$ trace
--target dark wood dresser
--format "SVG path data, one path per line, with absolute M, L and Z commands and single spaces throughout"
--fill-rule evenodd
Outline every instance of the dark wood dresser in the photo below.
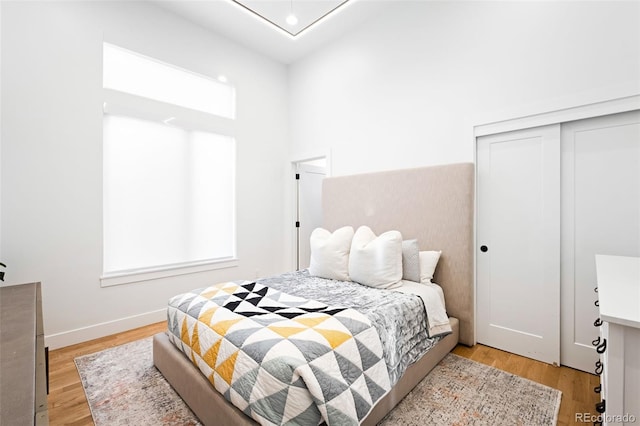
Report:
M 48 425 L 46 369 L 40 282 L 20 285 L 0 287 L 0 426 L 29 425 Z

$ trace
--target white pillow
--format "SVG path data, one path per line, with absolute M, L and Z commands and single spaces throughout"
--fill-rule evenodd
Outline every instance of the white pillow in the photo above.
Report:
M 441 251 L 419 251 L 420 263 L 420 282 L 425 284 L 429 284 L 433 278 L 436 267 L 438 262 L 441 255 Z
M 418 239 L 413 239 L 411 240 L 404 240 L 402 243 L 402 263 L 403 275 L 402 279 L 420 283 L 420 268 Z
M 350 249 L 354 233 L 352 226 L 347 226 L 338 229 L 332 233 L 322 228 L 316 228 L 312 233 L 310 237 L 310 247 L 311 253 L 309 271 L 310 275 L 318 277 L 343 281 L 350 281 L 348 266 Z
M 379 288 L 391 288 L 399 285 L 402 278 L 402 237 L 400 231 L 388 231 L 377 237 L 369 227 L 361 226 L 356 231 L 352 241 L 349 263 L 349 273 L 351 280 L 367 286 Z

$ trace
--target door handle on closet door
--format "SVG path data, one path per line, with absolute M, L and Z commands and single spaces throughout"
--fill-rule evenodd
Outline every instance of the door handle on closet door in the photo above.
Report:
M 488 247 L 486 245 L 482 245 L 480 248 L 481 252 L 486 252 L 488 251 Z

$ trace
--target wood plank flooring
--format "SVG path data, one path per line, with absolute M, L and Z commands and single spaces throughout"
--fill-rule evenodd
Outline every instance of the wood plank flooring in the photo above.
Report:
M 453 352 L 459 355 L 552 387 L 563 391 L 558 425 L 568 425 L 577 424 L 575 413 L 595 413 L 594 406 L 599 399 L 592 389 L 600 383 L 598 377 L 566 367 L 557 367 L 482 345 L 476 345 L 471 348 L 459 345 Z M 50 393 L 48 399 L 50 425 L 93 425 L 92 418 L 74 362 L 74 358 L 150 336 L 166 329 L 166 322 L 161 322 L 122 333 L 68 347 L 50 351 Z
M 158 323 L 110 336 L 71 346 L 55 350 L 49 352 L 50 377 L 48 403 L 50 425 L 94 425 L 81 382 L 74 362 L 74 358 L 151 336 L 166 329 L 166 322 Z

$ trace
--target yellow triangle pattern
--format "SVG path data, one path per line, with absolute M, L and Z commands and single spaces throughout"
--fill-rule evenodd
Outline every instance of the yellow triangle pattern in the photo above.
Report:
M 208 325 L 211 324 L 211 319 L 213 315 L 214 315 L 218 308 L 219 307 L 212 307 L 205 312 L 200 314 L 198 318 L 199 321 L 203 323 Z
M 327 316 L 318 316 L 314 317 L 308 317 L 296 318 L 293 320 L 308 327 L 314 327 L 325 321 L 330 317 Z
M 230 294 L 232 294 L 240 287 L 236 285 L 234 285 L 224 288 L 221 289 L 221 290 Z
M 210 299 L 216 296 L 220 291 L 220 289 L 213 289 L 209 291 L 207 291 L 206 293 L 202 293 L 199 295 L 205 298 Z
M 201 351 L 199 339 L 198 324 L 196 321 L 193 332 L 191 336 L 191 345 L 192 351 L 194 351 L 199 355 L 201 355 Z
M 221 345 L 222 339 L 220 339 L 213 345 L 211 347 L 204 355 L 203 358 L 207 365 L 213 369 L 215 368 L 216 362 L 218 355 L 219 350 Z
M 182 322 L 181 333 L 181 340 L 188 346 L 190 346 L 190 341 L 187 322 L 187 317 L 184 317 Z
M 215 370 L 227 383 L 227 384 L 231 385 L 231 382 L 235 368 L 235 364 L 239 351 L 236 351 L 228 358 L 219 365 Z
M 268 328 L 281 336 L 285 338 L 288 338 L 293 335 L 301 332 L 307 329 L 306 328 L 290 327 L 288 327 L 268 326 Z
M 314 330 L 320 334 L 325 337 L 325 338 L 329 343 L 333 350 L 334 349 L 339 346 L 343 343 L 351 338 L 351 335 L 335 330 L 330 330 L 318 329 L 314 328 Z
M 217 334 L 221 336 L 225 336 L 228 330 L 234 325 L 242 320 L 242 318 L 236 318 L 238 319 L 228 320 L 222 321 L 214 323 L 211 327 Z

